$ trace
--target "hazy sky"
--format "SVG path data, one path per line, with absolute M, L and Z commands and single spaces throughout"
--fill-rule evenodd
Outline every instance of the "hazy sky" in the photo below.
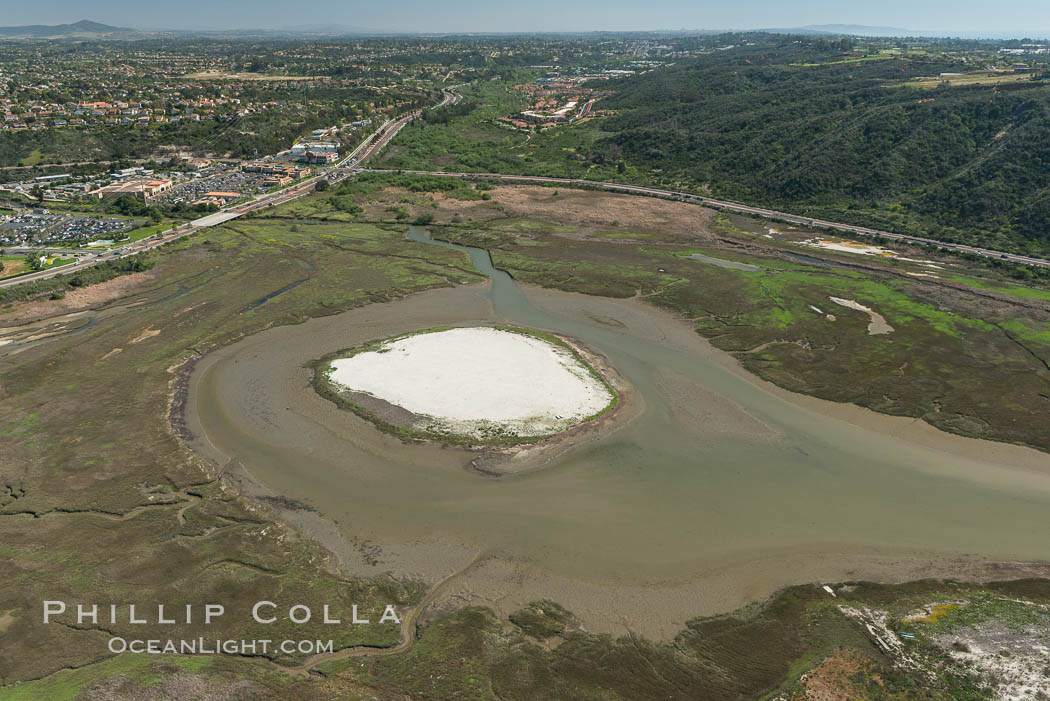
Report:
M 109 24 L 142 28 L 276 28 L 330 23 L 385 30 L 436 32 L 622 30 L 647 29 L 700 29 L 794 27 L 815 24 L 858 24 L 941 31 L 1050 29 L 1050 0 L 1011 0 L 1005 3 L 980 0 L 802 0 L 794 2 L 779 0 L 457 0 L 312 0 L 305 2 L 277 0 L 0 0 L 0 25 L 55 24 L 87 19 Z

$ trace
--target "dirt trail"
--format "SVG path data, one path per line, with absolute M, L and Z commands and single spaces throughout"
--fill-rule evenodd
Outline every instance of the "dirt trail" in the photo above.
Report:
M 479 553 L 471 562 L 461 569 L 451 574 L 429 590 L 419 603 L 402 619 L 400 640 L 397 645 L 387 648 L 379 648 L 368 646 L 355 646 L 329 653 L 322 653 L 308 657 L 302 664 L 292 667 L 283 666 L 275 662 L 270 662 L 274 667 L 287 673 L 300 675 L 315 674 L 314 668 L 323 663 L 356 657 L 369 656 L 377 657 L 397 655 L 408 651 L 417 640 L 417 624 L 420 617 L 430 605 L 434 603 L 451 585 L 486 559 L 487 553 Z

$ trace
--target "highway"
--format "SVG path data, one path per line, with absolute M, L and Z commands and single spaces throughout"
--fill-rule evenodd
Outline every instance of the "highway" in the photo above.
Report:
M 471 180 L 498 179 L 503 181 L 549 183 L 661 198 L 690 203 L 811 227 L 824 228 L 846 233 L 864 236 L 872 236 L 909 243 L 932 245 L 958 252 L 964 252 L 1017 263 L 1045 267 L 1050 267 L 1050 260 L 943 241 L 848 224 L 833 222 L 676 191 L 640 186 L 578 179 L 506 174 L 402 170 L 397 172 L 412 174 L 462 178 Z M 396 172 L 391 170 L 361 169 L 362 172 Z
M 163 245 L 206 228 L 218 225 L 252 212 L 286 203 L 310 193 L 321 178 L 335 184 L 358 172 L 396 172 L 390 170 L 364 169 L 360 166 L 385 147 L 405 125 L 422 113 L 417 110 L 381 126 L 348 155 L 328 170 L 275 192 L 258 196 L 254 200 L 231 207 L 130 244 L 107 251 L 84 255 L 80 249 L 76 263 L 0 281 L 1 288 L 70 273 L 102 261 L 128 257 Z M 503 181 L 549 183 L 674 200 L 811 227 L 824 228 L 854 235 L 871 236 L 908 243 L 931 245 L 954 251 L 1028 265 L 1050 267 L 1050 260 L 874 229 L 855 225 L 833 222 L 676 191 L 642 186 L 579 179 L 507 174 L 401 170 L 397 172 L 469 179 L 499 179 Z M 454 87 L 443 89 L 443 99 L 436 107 L 459 103 L 461 97 Z
M 104 261 L 129 257 L 166 244 L 183 237 L 237 218 L 249 212 L 272 207 L 289 202 L 312 192 L 317 182 L 323 178 L 334 184 L 356 172 L 361 164 L 384 148 L 406 124 L 421 113 L 417 110 L 391 122 L 386 122 L 370 135 L 352 152 L 325 172 L 300 181 L 280 190 L 262 195 L 249 202 L 230 207 L 156 234 L 136 242 L 105 251 L 85 255 L 83 249 L 63 249 L 67 255 L 78 255 L 75 263 L 36 272 L 0 281 L 0 288 L 46 279 L 60 275 L 69 274 Z M 443 89 L 443 97 L 438 107 L 456 103 L 461 99 L 453 87 Z M 42 248 L 33 250 L 43 252 L 51 250 Z

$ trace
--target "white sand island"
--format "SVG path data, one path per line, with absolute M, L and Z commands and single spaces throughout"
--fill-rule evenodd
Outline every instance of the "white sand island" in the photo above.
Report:
M 377 347 L 329 362 L 327 380 L 337 389 L 367 395 L 410 412 L 415 419 L 411 428 L 432 434 L 487 438 L 502 436 L 536 437 L 556 433 L 597 415 L 616 401 L 615 393 L 567 346 L 521 331 L 483 327 L 452 329 L 416 334 L 384 341 Z

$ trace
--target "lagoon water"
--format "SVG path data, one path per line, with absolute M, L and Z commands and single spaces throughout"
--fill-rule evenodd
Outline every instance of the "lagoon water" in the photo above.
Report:
M 208 356 L 195 372 L 188 417 L 202 453 L 220 463 L 233 458 L 272 492 L 305 502 L 336 523 L 346 540 L 376 548 L 379 562 L 355 571 L 415 576 L 434 582 L 482 553 L 490 563 L 466 580 L 464 596 L 504 606 L 546 596 L 568 603 L 594 629 L 616 630 L 616 616 L 647 618 L 642 632 L 667 636 L 689 616 L 730 608 L 787 584 L 826 578 L 900 578 L 968 573 L 972 560 L 1050 560 L 1050 456 L 1026 449 L 951 436 L 915 422 L 787 394 L 746 376 L 683 323 L 633 300 L 618 301 L 519 287 L 479 249 L 468 249 L 476 267 L 491 278 L 491 284 L 438 290 L 289 327 L 270 329 Z M 627 399 L 636 414 L 614 430 L 595 432 L 538 470 L 497 480 L 465 469 L 472 455 L 460 449 L 402 444 L 312 393 L 305 363 L 333 350 L 437 324 L 466 325 L 496 320 L 570 335 L 604 356 L 630 386 Z M 448 246 L 413 228 L 409 237 L 425 245 Z

